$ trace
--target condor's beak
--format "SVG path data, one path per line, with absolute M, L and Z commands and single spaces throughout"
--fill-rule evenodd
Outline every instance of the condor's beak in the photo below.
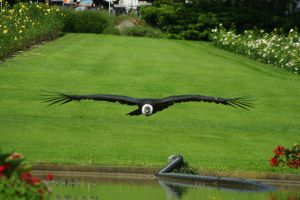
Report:
M 147 116 L 149 116 L 151 114 L 151 110 L 150 107 L 146 106 L 148 107 L 145 107 L 144 111 Z

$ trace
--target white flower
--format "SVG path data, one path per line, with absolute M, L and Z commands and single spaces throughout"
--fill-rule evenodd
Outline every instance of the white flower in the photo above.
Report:
M 251 38 L 253 36 L 249 35 L 248 38 Z
M 293 32 L 293 29 L 290 29 L 290 32 Z

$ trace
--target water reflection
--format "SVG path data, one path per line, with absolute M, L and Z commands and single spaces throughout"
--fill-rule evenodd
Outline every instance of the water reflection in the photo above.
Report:
M 161 180 L 157 180 L 160 185 L 166 190 L 166 195 L 168 199 L 181 199 L 184 193 L 187 193 L 188 189 L 188 187 L 186 186 L 182 186 L 173 182 Z
M 300 185 L 294 184 L 286 184 L 276 185 L 269 182 L 265 183 L 281 189 L 278 191 L 261 192 L 256 188 L 242 188 L 234 186 L 226 186 L 195 182 L 177 181 L 166 179 L 156 179 L 151 176 L 146 177 L 132 176 L 110 176 L 98 174 L 61 174 L 53 174 L 54 178 L 52 182 L 49 182 L 52 188 L 52 194 L 48 199 L 63 200 L 78 200 L 123 199 L 127 200 L 141 199 L 145 200 L 152 199 L 193 199 L 191 200 L 200 199 L 245 199 L 283 199 L 290 198 L 294 199 L 300 197 Z M 34 176 L 43 177 L 45 173 L 39 174 L 34 174 Z

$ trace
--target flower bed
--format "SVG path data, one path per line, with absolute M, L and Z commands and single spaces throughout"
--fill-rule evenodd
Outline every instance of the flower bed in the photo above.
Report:
M 270 34 L 266 33 L 262 30 L 256 30 L 244 31 L 244 34 L 235 35 L 234 31 L 234 27 L 228 32 L 222 27 L 221 23 L 219 29 L 212 29 L 212 34 L 210 38 L 214 45 L 232 52 L 241 54 L 246 55 L 250 58 L 258 60 L 264 63 L 267 63 L 279 68 L 284 68 L 299 74 L 300 64 L 300 36 L 296 30 L 291 29 L 287 36 L 279 35 L 279 33 L 276 29 Z
M 63 27 L 63 15 L 57 7 L 50 7 L 47 5 L 38 4 L 16 3 L 11 10 L 6 3 L 0 13 L 0 60 L 3 60 L 8 57 L 13 56 L 11 55 L 17 51 L 20 51 L 45 41 L 58 37 Z
M 291 149 L 291 150 L 280 145 L 274 150 L 271 152 L 275 153 L 275 156 L 270 159 L 270 166 L 276 166 L 276 167 L 280 166 L 294 168 L 299 168 L 300 166 L 300 144 L 299 146 L 296 142 Z
M 0 199 L 42 199 L 46 199 L 51 193 L 51 189 L 46 182 L 40 182 L 39 177 L 33 177 L 30 171 L 33 167 L 30 165 L 21 166 L 20 164 L 24 159 L 22 154 L 18 153 L 5 153 L 0 150 Z M 46 178 L 50 181 L 53 179 L 53 175 L 49 174 Z

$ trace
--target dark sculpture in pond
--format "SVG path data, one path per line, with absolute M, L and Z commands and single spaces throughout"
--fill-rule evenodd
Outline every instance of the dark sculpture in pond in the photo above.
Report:
M 167 108 L 175 103 L 190 102 L 202 102 L 200 101 L 206 102 L 227 105 L 234 107 L 239 107 L 248 110 L 248 106 L 249 107 L 253 108 L 252 103 L 249 101 L 254 101 L 246 97 L 233 98 L 229 99 L 223 98 L 212 97 L 197 95 L 188 95 L 170 96 L 165 98 L 159 99 L 154 99 L 148 98 L 138 99 L 125 96 L 117 95 L 100 94 L 86 95 L 69 95 L 57 92 L 52 92 L 41 90 L 50 94 L 44 95 L 40 95 L 47 97 L 43 103 L 50 102 L 49 106 L 58 103 L 64 104 L 74 100 L 76 101 L 85 100 L 91 100 L 113 102 L 113 103 L 118 102 L 121 104 L 124 104 L 132 106 L 137 105 L 139 108 L 127 114 L 132 116 L 135 115 L 139 115 L 143 114 L 149 116 L 157 112 Z

